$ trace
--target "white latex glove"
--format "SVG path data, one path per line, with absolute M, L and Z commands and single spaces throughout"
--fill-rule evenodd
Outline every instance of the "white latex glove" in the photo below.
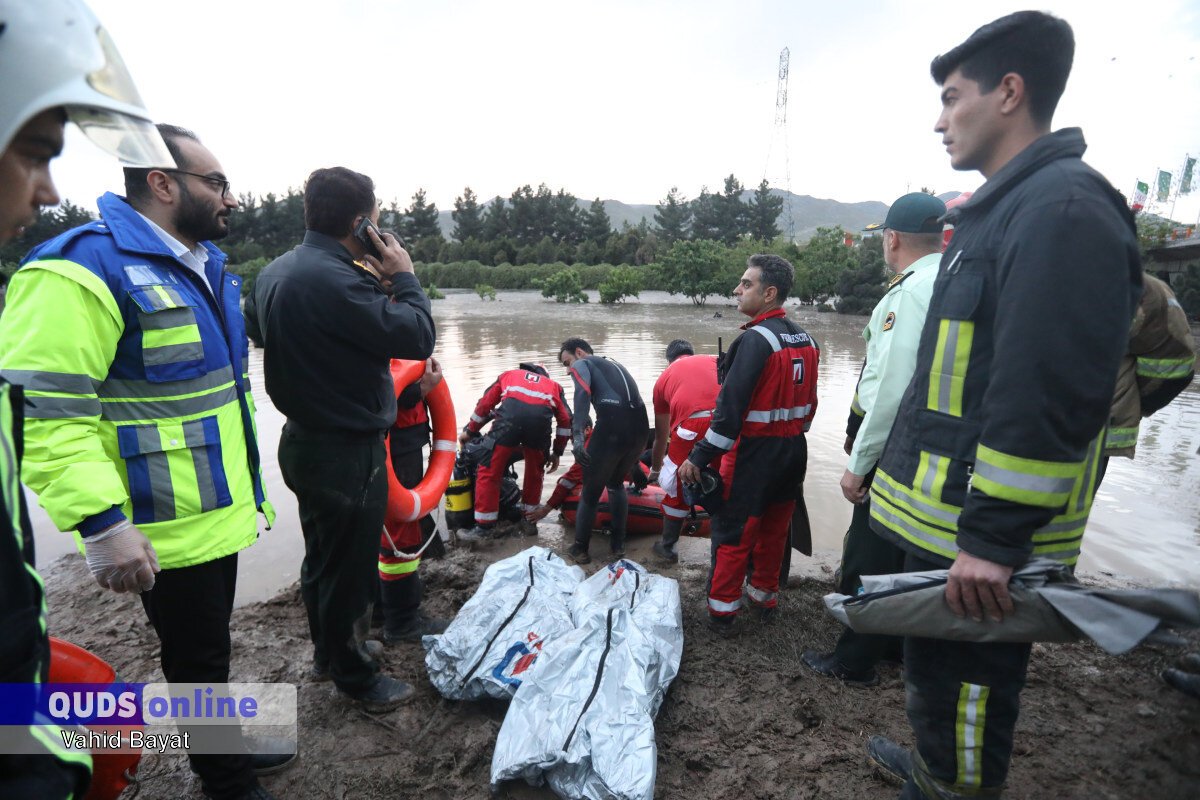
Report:
M 117 593 L 148 591 L 154 587 L 156 573 L 160 571 L 155 550 L 149 540 L 126 519 L 91 537 L 84 539 L 86 562 L 98 584 Z

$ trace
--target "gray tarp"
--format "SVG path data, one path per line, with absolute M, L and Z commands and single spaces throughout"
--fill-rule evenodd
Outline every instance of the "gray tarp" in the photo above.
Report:
M 1088 638 L 1112 655 L 1126 652 L 1162 628 L 1200 627 L 1200 597 L 1196 592 L 1178 589 L 1111 589 L 1087 587 L 1075 581 L 1068 568 L 1057 562 L 1037 558 L 1014 572 L 1008 588 L 1016 610 L 998 624 L 986 616 L 979 622 L 952 614 L 944 599 L 947 570 L 863 577 L 864 593 L 854 597 L 833 593 L 824 597 L 829 614 L 858 632 L 972 641 L 1025 641 L 1062 642 Z
M 492 783 L 521 778 L 533 785 L 548 784 L 559 796 L 573 798 L 648 800 L 653 797 L 657 760 L 653 720 L 668 687 L 678 672 L 683 647 L 682 614 L 677 581 L 650 573 L 636 563 L 624 559 L 593 575 L 577 587 L 569 605 L 576 628 L 572 633 L 547 641 L 537 664 L 515 694 L 500 731 L 492 763 Z
M 535 662 L 541 649 L 549 642 L 575 630 L 568 607 L 574 590 L 585 577 L 581 568 L 565 563 L 562 558 L 547 548 L 534 547 L 488 566 L 479 588 L 441 635 L 423 637 L 427 670 L 431 681 L 443 696 L 450 699 L 510 698 Z

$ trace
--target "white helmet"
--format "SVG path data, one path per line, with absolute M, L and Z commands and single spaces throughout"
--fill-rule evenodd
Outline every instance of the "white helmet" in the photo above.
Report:
M 110 37 L 82 0 L 0 0 L 0 153 L 7 148 L 18 131 L 32 118 L 49 109 L 61 107 L 92 141 L 127 164 L 138 166 L 174 166 L 174 161 L 149 116 L 127 70 Z

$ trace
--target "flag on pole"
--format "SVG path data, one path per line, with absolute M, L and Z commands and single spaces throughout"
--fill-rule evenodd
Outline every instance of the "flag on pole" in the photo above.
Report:
M 1147 201 L 1149 187 L 1146 182 L 1138 181 L 1137 180 L 1133 200 L 1131 206 L 1132 210 L 1136 213 L 1143 209 Z
M 1172 179 L 1171 173 L 1159 169 L 1157 179 L 1157 185 L 1156 200 L 1159 202 L 1166 202 L 1169 196 Z
M 1197 158 L 1188 156 L 1185 161 L 1185 164 L 1180 183 L 1179 193 L 1184 195 L 1188 194 L 1192 191 L 1193 173 Z

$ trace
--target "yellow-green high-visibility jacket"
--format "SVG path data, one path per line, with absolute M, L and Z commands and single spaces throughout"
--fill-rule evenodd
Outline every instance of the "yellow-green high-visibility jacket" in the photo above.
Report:
M 903 398 L 871 488 L 871 525 L 884 538 L 935 563 L 949 563 L 961 550 L 996 563 L 1017 566 L 1035 555 L 1075 564 L 1097 483 L 1097 468 L 1117 370 L 1141 287 L 1141 271 L 1134 222 L 1120 195 L 1080 158 L 1086 145 L 1078 128 L 1043 135 L 991 176 L 970 201 L 952 210 L 955 233 L 942 257 L 918 351 L 916 369 Z
M 143 218 L 122 198 L 109 193 L 98 200 L 102 220 L 73 229 L 35 248 L 12 279 L 6 310 L 0 321 L 0 368 L 7 379 L 25 388 L 25 461 L 22 475 L 60 531 L 76 530 L 85 537 L 127 517 L 150 538 L 163 569 L 201 564 L 236 552 L 256 540 L 256 508 L 272 523 L 274 513 L 264 497 L 247 367 L 248 344 L 239 307 L 240 279 L 224 272 L 224 254 L 207 242 L 206 283 L 176 258 Z
M 1120 365 L 1105 444 L 1105 455 L 1134 458 L 1141 419 L 1162 408 L 1187 387 L 1194 375 L 1196 357 L 1195 346 L 1186 315 L 1169 286 L 1157 278 L 1147 274 L 1143 276 L 1144 291 L 1130 331 L 1128 350 Z
M 48 680 L 50 658 L 44 584 L 35 568 L 33 535 L 19 479 L 23 403 L 20 389 L 0 378 L 0 684 L 43 684 Z M 37 713 L 23 725 L 7 724 L 0 735 L 0 797 L 61 797 L 64 789 L 69 788 L 81 798 L 90 780 L 92 761 L 88 752 L 67 747 L 62 735 L 76 730 Z M 35 767 L 32 759 L 42 760 Z

